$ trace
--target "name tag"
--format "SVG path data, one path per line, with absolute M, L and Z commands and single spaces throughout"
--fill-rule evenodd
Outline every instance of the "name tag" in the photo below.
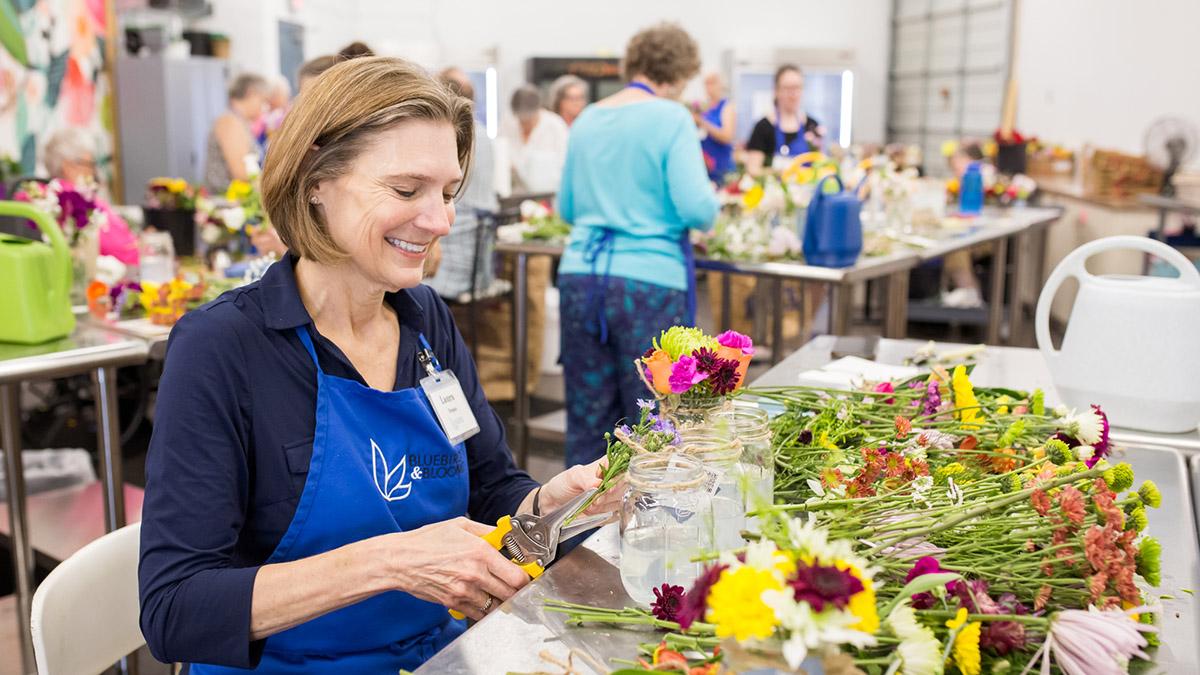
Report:
M 456 445 L 479 433 L 480 428 L 467 399 L 456 376 L 450 370 L 442 370 L 422 379 L 419 384 L 427 397 L 444 432 L 452 445 Z

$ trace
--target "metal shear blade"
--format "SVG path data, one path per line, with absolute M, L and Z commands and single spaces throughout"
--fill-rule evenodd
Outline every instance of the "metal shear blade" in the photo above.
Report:
M 579 519 L 567 526 L 563 524 L 579 507 L 596 493 L 596 489 L 589 489 L 553 511 L 541 516 L 523 514 L 512 517 L 513 529 L 504 536 L 504 550 L 515 560 L 520 563 L 534 561 L 544 567 L 554 560 L 559 542 L 598 526 L 610 518 L 606 515 L 595 516 Z

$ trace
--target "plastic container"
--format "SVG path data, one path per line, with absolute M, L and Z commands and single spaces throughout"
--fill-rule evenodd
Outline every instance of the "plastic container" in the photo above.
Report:
M 978 162 L 972 162 L 968 166 L 960 182 L 960 196 L 959 211 L 960 215 L 978 215 L 982 213 L 984 198 L 984 191 L 982 169 Z

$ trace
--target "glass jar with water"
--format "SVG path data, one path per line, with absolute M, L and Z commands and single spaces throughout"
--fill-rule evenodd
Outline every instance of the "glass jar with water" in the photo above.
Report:
M 713 548 L 707 529 L 712 520 L 711 502 L 705 486 L 707 475 L 703 465 L 697 458 L 675 453 L 646 453 L 631 458 L 627 475 L 628 487 L 622 503 L 620 524 L 621 550 L 620 572 L 623 584 L 630 597 L 644 606 L 654 601 L 653 590 L 665 583 L 689 588 L 702 569 L 696 558 L 702 553 Z
M 741 463 L 743 449 L 738 439 L 712 433 L 710 428 L 688 430 L 682 433 L 681 451 L 696 458 L 703 464 L 706 475 L 705 487 L 711 495 L 712 519 L 707 525 L 708 533 L 717 551 L 743 547 L 745 543 L 741 535 L 746 525 L 745 519 L 746 509 L 745 487 L 746 481 Z
M 753 405 L 737 404 L 729 408 L 714 413 L 709 422 L 709 430 L 712 434 L 729 439 L 736 439 L 742 445 L 742 455 L 740 461 L 740 471 L 746 479 L 744 494 L 747 512 L 773 504 L 773 488 L 775 461 L 768 413 Z

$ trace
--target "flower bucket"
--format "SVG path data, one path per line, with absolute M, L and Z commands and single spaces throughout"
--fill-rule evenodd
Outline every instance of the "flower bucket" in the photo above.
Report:
M 144 208 L 145 225 L 170 233 L 177 256 L 195 256 L 196 248 L 195 210 L 173 209 Z

